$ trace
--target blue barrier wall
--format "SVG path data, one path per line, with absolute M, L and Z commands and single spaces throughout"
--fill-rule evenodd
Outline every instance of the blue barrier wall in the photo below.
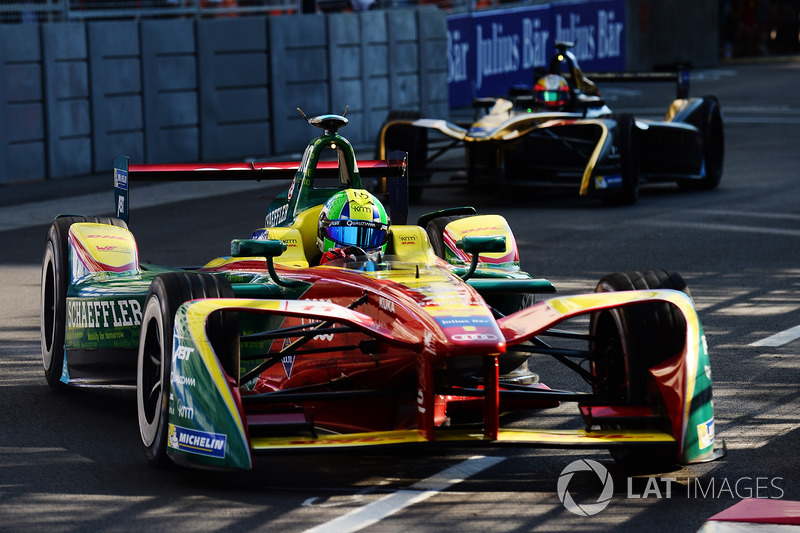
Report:
M 269 153 L 272 145 L 271 96 L 268 37 L 268 26 L 262 18 L 243 19 L 199 20 L 197 27 L 198 98 L 200 115 L 203 119 L 200 134 L 200 159 L 204 161 L 218 161 L 224 159 L 242 159 L 256 154 Z M 229 38 L 236 33 L 236 39 Z
M 46 177 L 46 151 L 44 86 L 42 78 L 42 56 L 40 44 L 40 31 L 38 26 L 15 25 L 5 27 L 0 33 L 0 125 L 0 183 L 42 178 Z
M 556 42 L 569 41 L 575 43 L 572 50 L 584 72 L 648 71 L 661 67 L 673 67 L 678 64 L 697 66 L 716 66 L 718 34 L 717 3 L 674 0 L 667 2 L 655 0 L 584 0 L 547 3 L 517 8 L 455 15 L 448 18 L 447 52 L 449 97 L 452 107 L 469 105 L 474 98 L 506 94 L 513 85 L 533 85 L 535 68 L 547 66 Z
M 94 51 L 89 57 L 90 100 L 92 112 L 92 169 L 104 169 L 108 167 L 109 154 L 114 154 L 121 146 L 126 148 L 126 153 L 133 161 L 144 161 L 144 126 L 141 63 L 141 48 L 139 40 L 139 25 L 133 21 L 110 21 L 88 25 L 87 34 L 89 50 Z
M 114 156 L 126 153 L 134 163 L 234 161 L 297 152 L 313 133 L 297 112 L 297 106 L 310 115 L 349 110 L 350 125 L 342 132 L 356 144 L 370 146 L 389 110 L 420 110 L 425 116 L 448 117 L 451 106 L 468 105 L 473 97 L 506 94 L 512 84 L 532 84 L 534 67 L 546 65 L 556 40 L 576 41 L 575 52 L 585 71 L 649 70 L 662 65 L 713 66 L 717 60 L 717 3 L 688 0 L 558 0 L 528 7 L 451 16 L 431 7 L 339 14 L 201 19 L 169 19 L 0 25 L 0 184 L 109 172 Z
M 0 26 L 0 184 L 110 172 L 114 156 L 125 153 L 136 163 L 235 161 L 298 152 L 316 131 L 305 123 L 296 108 L 300 107 L 309 115 L 347 111 L 352 123 L 342 132 L 356 144 L 371 146 L 390 109 L 422 109 L 429 115 L 442 116 L 449 114 L 446 73 L 446 15 L 433 7 L 343 14 L 203 19 L 164 19 Z

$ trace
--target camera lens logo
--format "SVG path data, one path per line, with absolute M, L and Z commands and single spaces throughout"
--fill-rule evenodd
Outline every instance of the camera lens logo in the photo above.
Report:
M 557 491 L 560 501 L 564 504 L 565 508 L 574 514 L 581 516 L 592 516 L 602 511 L 607 506 L 611 499 L 614 487 L 613 481 L 606 468 L 596 461 L 588 459 L 582 459 L 571 462 L 561 473 L 557 485 Z M 570 482 L 576 472 L 594 472 L 598 477 L 603 486 L 601 493 L 596 502 L 577 504 L 567 489 Z

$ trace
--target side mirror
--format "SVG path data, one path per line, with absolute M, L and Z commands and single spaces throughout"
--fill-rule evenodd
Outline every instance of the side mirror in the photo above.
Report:
M 231 257 L 259 257 L 272 258 L 280 256 L 287 248 L 286 244 L 279 240 L 234 239 L 231 243 Z
M 504 252 L 506 248 L 506 241 L 505 236 L 470 236 L 462 239 L 456 242 L 456 247 L 472 255 L 472 261 L 469 270 L 461 279 L 466 280 L 474 274 L 479 260 L 479 253 L 497 253 Z
M 278 285 L 284 287 L 294 287 L 297 282 L 283 280 L 276 272 L 274 266 L 273 258 L 280 256 L 287 248 L 286 244 L 279 240 L 234 239 L 231 243 L 231 257 L 265 257 L 269 274 L 273 281 Z

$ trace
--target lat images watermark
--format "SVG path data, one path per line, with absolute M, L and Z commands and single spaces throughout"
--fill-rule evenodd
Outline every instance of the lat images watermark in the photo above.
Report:
M 643 489 L 634 477 L 627 477 L 625 499 L 669 499 L 678 497 L 712 499 L 742 499 L 746 498 L 779 499 L 784 497 L 783 477 L 745 476 L 733 479 L 725 478 L 691 479 L 685 484 L 677 482 L 677 477 L 647 477 Z M 557 493 L 565 508 L 574 514 L 581 516 L 593 516 L 604 510 L 610 504 L 614 491 L 614 481 L 606 468 L 596 461 L 589 459 L 579 459 L 567 465 L 560 474 L 557 485 Z M 577 473 L 586 481 L 587 476 L 593 485 L 600 483 L 601 488 L 597 489 L 589 495 L 584 493 L 578 501 L 570 492 L 569 486 Z M 599 493 L 595 501 L 592 496 Z
M 581 459 L 571 462 L 560 474 L 557 486 L 557 492 L 560 500 L 569 511 L 575 514 L 583 516 L 592 516 L 602 511 L 609 503 L 613 494 L 614 486 L 613 480 L 605 467 L 596 461 L 589 459 Z M 599 479 L 603 487 L 601 493 L 596 502 L 580 504 L 576 503 L 569 491 L 568 486 L 576 472 L 593 472 Z

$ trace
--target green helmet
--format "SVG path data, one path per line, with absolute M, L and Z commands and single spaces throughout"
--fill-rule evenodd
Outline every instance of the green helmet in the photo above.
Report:
M 382 204 L 377 198 L 367 191 L 362 189 L 347 189 L 338 192 L 326 201 L 320 214 L 318 232 L 317 245 L 323 253 L 333 248 L 356 246 L 368 251 L 380 250 L 384 253 L 389 236 L 389 218 Z

